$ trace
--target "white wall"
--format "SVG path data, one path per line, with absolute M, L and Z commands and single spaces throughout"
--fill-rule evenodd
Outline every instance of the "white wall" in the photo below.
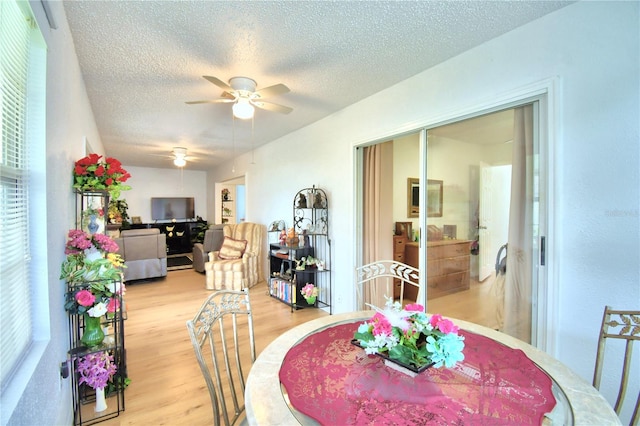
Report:
M 327 191 L 330 202 L 330 231 L 333 242 L 333 280 L 336 290 L 334 303 L 336 312 L 352 310 L 355 226 L 353 145 L 384 139 L 420 126 L 433 125 L 496 103 L 512 101 L 540 89 L 542 81 L 550 80 L 552 108 L 550 143 L 550 216 L 553 226 L 549 233 L 551 273 L 550 284 L 558 296 L 556 304 L 550 306 L 550 332 L 557 336 L 557 346 L 553 354 L 589 380 L 595 359 L 595 341 L 604 304 L 620 307 L 637 306 L 640 298 L 638 198 L 639 194 L 638 160 L 639 74 L 639 4 L 635 2 L 578 2 L 493 40 L 255 151 L 255 165 L 249 165 L 250 156 L 245 155 L 236 162 L 236 171 L 247 172 L 247 220 L 268 224 L 274 219 L 291 217 L 291 198 L 299 188 L 315 184 Z M 209 184 L 231 178 L 223 172 L 213 170 L 208 177 Z M 282 152 L 304 152 L 306 168 L 299 169 L 300 156 L 283 156 Z
M 169 169 L 138 167 L 122 165 L 132 176 L 127 182 L 133 189 L 122 192 L 120 198 L 127 200 L 129 216 L 141 216 L 142 223 L 150 223 L 154 222 L 151 217 L 151 197 L 194 197 L 195 211 L 196 215 L 213 222 L 213 214 L 209 215 L 207 211 L 207 195 L 206 172 L 175 168 Z

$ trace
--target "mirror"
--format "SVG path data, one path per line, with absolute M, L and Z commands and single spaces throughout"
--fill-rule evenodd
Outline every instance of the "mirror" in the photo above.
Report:
M 443 212 L 442 208 L 443 204 L 443 180 L 433 180 L 429 179 L 427 182 L 427 217 L 443 217 Z
M 427 182 L 427 217 L 442 217 L 443 213 L 442 207 L 443 203 L 443 180 L 433 180 L 429 179 Z M 414 218 L 419 217 L 419 195 L 420 191 L 419 184 L 419 179 L 415 178 L 407 178 L 407 217 Z
M 407 178 L 407 217 L 411 218 L 415 218 L 419 217 L 419 179 L 415 178 Z

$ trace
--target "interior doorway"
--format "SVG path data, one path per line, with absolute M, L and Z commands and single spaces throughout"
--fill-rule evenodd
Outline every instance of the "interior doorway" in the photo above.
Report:
M 234 224 L 244 222 L 246 218 L 246 195 L 245 176 L 240 177 L 221 182 L 215 184 L 214 195 L 215 216 L 214 223 L 219 224 Z

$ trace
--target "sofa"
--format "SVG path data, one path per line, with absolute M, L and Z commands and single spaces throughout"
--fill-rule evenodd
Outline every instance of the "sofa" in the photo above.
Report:
M 224 237 L 223 229 L 225 225 L 223 224 L 218 224 L 216 225 L 210 225 L 205 232 L 203 243 L 195 243 L 193 247 L 193 266 L 194 270 L 201 273 L 205 273 L 205 264 L 208 260 L 208 253 L 219 250 L 222 244 Z
M 119 238 L 113 239 L 119 246 L 118 254 L 120 254 L 125 261 L 124 278 L 125 282 L 136 280 L 163 277 L 167 276 L 167 254 L 166 235 L 156 228 L 147 228 L 145 229 L 134 229 L 121 231 Z

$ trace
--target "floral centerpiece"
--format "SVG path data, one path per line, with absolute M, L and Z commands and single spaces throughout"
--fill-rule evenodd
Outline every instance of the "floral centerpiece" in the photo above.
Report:
M 400 303 L 387 298 L 384 310 L 369 305 L 377 311 L 371 319 L 361 324 L 355 334 L 354 339 L 364 349 L 367 354 L 375 354 L 386 355 L 390 359 L 406 366 L 413 366 L 419 370 L 428 366 L 436 368 L 444 366 L 450 368 L 463 359 L 464 337 L 457 334 L 460 329 L 451 321 L 438 314 L 430 316 L 426 314 L 423 306 L 419 304 L 409 304 L 403 309 Z
M 230 191 L 228 188 L 223 188 L 221 192 L 223 200 L 227 200 L 229 199 Z
M 311 305 L 315 304 L 317 296 L 318 296 L 318 288 L 311 283 L 307 283 L 301 290 L 301 294 L 305 299 L 307 303 Z
M 79 377 L 79 384 L 86 384 L 90 387 L 96 390 L 96 403 L 95 412 L 104 411 L 107 407 L 105 397 L 104 389 L 117 371 L 117 368 L 113 361 L 113 356 L 106 352 L 94 352 L 86 355 L 79 360 L 77 370 Z
M 131 186 L 123 184 L 132 176 L 122 167 L 121 162 L 114 158 L 108 157 L 103 161 L 99 160 L 103 157 L 94 153 L 76 161 L 73 172 L 74 180 L 73 187 L 84 191 L 89 190 L 107 190 L 113 199 L 119 198 L 121 191 L 130 190 Z

